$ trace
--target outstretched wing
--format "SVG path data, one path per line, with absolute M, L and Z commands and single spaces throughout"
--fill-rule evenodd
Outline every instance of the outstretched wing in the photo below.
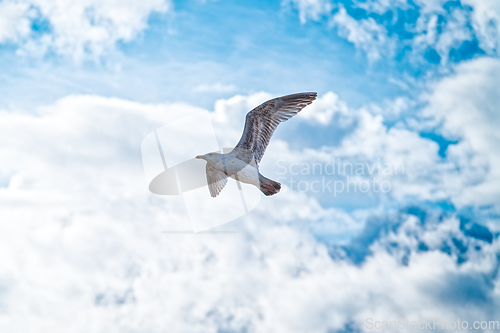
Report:
M 215 198 L 221 191 L 227 183 L 228 179 L 227 180 L 227 175 L 222 172 L 221 172 L 214 167 L 209 163 L 207 163 L 206 167 L 206 171 L 208 186 L 209 187 L 210 195 Z
M 287 120 L 294 116 L 304 108 L 315 100 L 317 93 L 312 92 L 308 93 L 299 93 L 272 99 L 251 110 L 247 115 L 243 134 L 235 148 L 247 149 L 252 151 L 257 162 L 260 162 L 272 136 L 278 124 Z

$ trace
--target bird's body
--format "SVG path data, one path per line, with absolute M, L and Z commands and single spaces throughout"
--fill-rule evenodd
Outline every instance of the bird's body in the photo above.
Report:
M 239 181 L 257 186 L 267 196 L 278 193 L 281 187 L 281 184 L 265 177 L 260 174 L 258 164 L 262 158 L 272 135 L 278 124 L 287 120 L 299 112 L 316 98 L 316 93 L 300 93 L 276 98 L 268 101 L 255 108 L 247 114 L 244 131 L 240 140 L 233 150 L 229 154 L 210 153 L 203 155 L 199 155 L 196 157 L 207 161 L 206 172 L 210 193 L 212 197 L 216 197 L 227 183 L 227 176 Z
M 239 155 L 237 149 L 236 149 L 227 154 L 210 153 L 206 159 L 209 164 L 219 172 L 223 173 L 227 176 L 239 181 L 257 186 L 259 185 L 258 174 L 259 174 L 258 167 L 254 160 L 251 160 L 250 163 L 245 162 Z

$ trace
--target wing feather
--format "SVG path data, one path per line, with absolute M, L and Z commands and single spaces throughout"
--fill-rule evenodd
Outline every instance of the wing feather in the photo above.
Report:
M 310 104 L 315 100 L 317 93 L 312 92 L 310 93 L 300 93 L 284 96 L 270 100 L 251 110 L 246 116 L 245 127 L 241 138 L 235 148 L 246 149 L 252 151 L 257 162 L 260 162 L 272 136 L 279 123 L 283 122 L 294 116 L 306 106 Z
M 209 163 L 207 161 L 206 167 L 206 171 L 208 187 L 209 187 L 210 195 L 215 198 L 222 190 L 224 188 L 228 181 L 227 176 L 225 173 L 221 172 L 214 167 Z

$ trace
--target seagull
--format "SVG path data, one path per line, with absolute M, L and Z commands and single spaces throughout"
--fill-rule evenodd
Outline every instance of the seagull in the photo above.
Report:
M 257 186 L 267 197 L 280 192 L 281 184 L 265 177 L 259 173 L 259 164 L 273 134 L 279 123 L 283 122 L 291 118 L 316 99 L 317 93 L 313 92 L 307 92 L 288 95 L 269 100 L 247 113 L 244 130 L 240 140 L 232 151 L 226 154 L 221 154 L 214 152 L 196 156 L 197 159 L 202 159 L 206 161 L 206 175 L 210 195 L 214 198 L 220 193 L 227 183 L 229 177 L 241 182 Z

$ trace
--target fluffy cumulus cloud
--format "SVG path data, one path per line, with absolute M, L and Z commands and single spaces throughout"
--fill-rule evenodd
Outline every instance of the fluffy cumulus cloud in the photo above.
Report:
M 279 196 L 263 197 L 255 210 L 221 228 L 232 233 L 194 234 L 169 232 L 190 230 L 189 216 L 182 196 L 157 196 L 148 191 L 141 159 L 141 142 L 149 133 L 168 122 L 204 110 L 186 103 L 147 104 L 93 95 L 69 95 L 53 103 L 28 110 L 0 109 L 0 324 L 0 332 L 240 332 L 369 332 L 369 322 L 407 320 L 418 322 L 433 318 L 450 321 L 496 321 L 500 316 L 500 231 L 498 218 L 500 211 L 499 95 L 500 61 L 494 57 L 473 57 L 479 53 L 497 55 L 500 7 L 495 0 L 431 1 L 381 0 L 363 1 L 293 0 L 303 22 L 326 18 L 340 34 L 374 61 L 411 52 L 418 59 L 441 64 L 458 61 L 449 75 L 429 83 L 423 93 L 354 108 L 333 91 L 323 93 L 298 116 L 278 128 L 260 166 L 262 174 L 284 184 Z M 171 3 L 163 0 L 129 1 L 80 1 L 10 0 L 0 1 L 0 43 L 15 45 L 20 53 L 54 53 L 79 59 L 97 57 L 112 49 L 117 42 L 130 40 L 144 29 L 151 12 L 168 12 Z M 221 147 L 232 147 L 239 140 L 247 111 L 274 96 L 266 91 L 217 100 L 210 113 L 217 140 Z M 237 88 L 223 82 L 194 86 L 196 92 L 229 93 Z M 172 142 L 180 151 L 194 142 Z
M 2 2 L 0 5 L 0 42 L 4 42 L 9 40 L 17 42 L 23 36 L 28 35 L 31 29 L 29 17 L 25 16 L 30 6 L 26 4 L 22 4 L 11 2 Z
M 166 12 L 170 7 L 170 2 L 163 0 L 131 1 L 119 1 L 111 0 L 99 1 L 91 0 L 77 1 L 8 0 L 0 2 L 0 43 L 12 43 L 19 46 L 19 53 L 30 55 L 43 55 L 48 52 L 73 57 L 78 61 L 87 56 L 97 57 L 112 49 L 118 41 L 128 42 L 147 27 L 147 20 L 152 12 Z
M 492 50 L 497 50 L 500 42 L 500 5 L 497 1 L 489 0 L 482 1 L 478 0 L 464 0 L 463 2 L 474 9 L 472 14 L 473 18 L 473 23 L 475 31 L 477 31 L 481 37 L 481 44 L 485 49 Z
M 319 0 L 309 1 L 293 0 L 289 1 L 298 9 L 302 22 L 308 19 L 318 20 L 326 16 L 331 25 L 336 27 L 340 36 L 345 38 L 367 54 L 368 58 L 373 61 L 386 57 L 400 56 L 411 53 L 411 62 L 424 62 L 447 64 L 450 60 L 456 62 L 469 59 L 479 54 L 497 55 L 499 42 L 500 20 L 499 21 L 500 9 L 496 1 L 436 1 L 418 0 L 414 1 L 398 0 L 383 1 L 379 0 L 345 2 L 341 1 Z
M 420 113 L 430 126 L 439 127 L 442 136 L 458 138 L 441 157 L 439 143 L 421 135 L 421 129 L 402 121 L 389 125 L 385 120 L 389 115 L 372 106 L 352 110 L 333 91 L 320 96 L 315 106 L 291 122 L 304 130 L 313 125 L 316 132 L 338 130 L 338 140 L 317 147 L 291 148 L 285 126 L 272 142 L 261 168 L 271 178 L 279 172 L 278 162 L 330 162 L 332 156 L 356 162 L 400 162 L 407 166 L 405 175 L 381 175 L 394 184 L 391 192 L 375 195 L 380 200 L 373 206 L 351 210 L 325 204 L 313 193 L 295 190 L 285 183 L 281 195 L 263 199 L 258 208 L 230 225 L 235 234 L 164 234 L 163 230 L 188 230 L 188 218 L 180 197 L 159 197 L 148 192 L 142 169 L 140 143 L 148 133 L 172 119 L 201 110 L 186 104 L 145 104 L 95 96 L 68 96 L 51 105 L 27 112 L 7 110 L 0 111 L 0 209 L 1 230 L 0 235 L 0 331 L 5 332 L 166 332 L 297 332 L 368 331 L 365 320 L 397 320 L 402 317 L 417 321 L 438 317 L 448 320 L 493 320 L 500 315 L 497 267 L 500 250 L 494 214 L 476 222 L 458 211 L 444 212 L 431 204 L 448 200 L 454 205 L 480 207 L 498 196 L 496 134 L 494 130 L 498 61 L 475 60 L 460 67 L 454 77 L 438 82 L 425 97 L 427 107 Z M 217 101 L 212 116 L 220 144 L 230 147 L 240 138 L 245 111 L 273 96 L 266 92 Z M 399 113 L 408 104 L 399 99 L 394 102 L 393 112 Z M 470 196 L 458 190 L 471 187 Z M 427 209 L 418 206 L 424 202 L 432 207 Z M 299 179 L 312 180 L 306 173 Z
M 470 169 L 470 173 L 465 171 L 460 193 L 456 193 L 457 199 L 465 204 L 487 205 L 499 202 L 498 189 L 500 185 L 500 156 L 497 148 L 500 143 L 500 137 L 497 129 L 500 122 L 498 107 L 500 103 L 500 96 L 498 92 L 498 85 L 500 81 L 500 62 L 496 59 L 484 58 L 461 65 L 457 69 L 457 73 L 442 80 L 435 88 L 429 99 L 430 103 L 424 111 L 425 115 L 435 117 L 437 122 L 442 122 L 441 132 L 446 136 L 461 139 L 459 143 L 450 147 L 449 158 L 456 160 L 462 170 Z
M 372 208 L 386 204 L 404 205 L 410 202 L 449 202 L 457 207 L 488 205 L 497 201 L 496 168 L 498 154 L 494 148 L 496 140 L 494 108 L 497 103 L 495 61 L 484 58 L 458 66 L 456 75 L 445 79 L 432 86 L 430 94 L 423 94 L 419 103 L 426 106 L 410 117 L 401 116 L 409 108 L 415 107 L 416 103 L 400 97 L 382 106 L 371 105 L 357 109 L 349 108 L 333 91 L 325 94 L 298 116 L 296 127 L 287 132 L 290 122 L 278 129 L 278 135 L 261 165 L 263 171 L 277 174 L 287 190 L 307 193 L 328 206 L 334 205 L 358 207 L 364 203 Z M 216 102 L 214 124 L 220 133 L 225 133 L 219 139 L 224 147 L 231 147 L 238 141 L 243 125 L 245 112 L 272 96 L 268 94 L 260 93 L 250 96 L 238 96 Z M 491 190 L 479 196 L 479 189 Z M 296 131 L 304 134 L 297 139 Z M 311 136 L 318 140 L 308 140 Z M 384 192 L 380 187 L 384 183 Z

